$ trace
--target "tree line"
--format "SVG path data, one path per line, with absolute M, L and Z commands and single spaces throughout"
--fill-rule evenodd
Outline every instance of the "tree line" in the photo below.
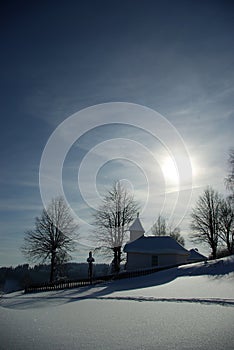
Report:
M 76 243 L 79 238 L 79 226 L 72 216 L 70 209 L 66 202 L 61 196 L 53 199 L 47 208 L 42 211 L 41 215 L 35 219 L 35 225 L 34 229 L 26 231 L 22 251 L 26 258 L 32 261 L 50 262 L 50 276 L 49 280 L 52 282 L 60 268 L 71 258 L 71 254 L 76 248 Z M 191 228 L 192 232 L 190 238 L 192 241 L 206 244 L 211 248 L 212 258 L 216 258 L 218 246 L 222 244 L 226 249 L 228 254 L 232 254 L 234 246 L 234 212 L 233 208 L 234 198 L 234 151 L 231 149 L 229 161 L 229 173 L 225 181 L 227 187 L 230 192 L 229 196 L 225 198 L 211 187 L 207 187 L 199 198 L 191 213 Z M 112 262 L 113 272 L 119 272 L 122 259 L 122 248 L 127 239 L 129 226 L 134 219 L 140 207 L 133 197 L 118 180 L 106 193 L 100 206 L 93 216 L 93 224 L 95 228 L 92 235 L 96 247 L 96 251 L 101 251 L 108 255 L 112 256 Z M 159 215 L 152 227 L 152 234 L 159 236 L 162 235 L 168 235 L 172 237 L 184 246 L 184 238 L 181 236 L 179 227 L 172 227 L 167 224 L 166 219 Z
M 27 286 L 36 283 L 42 283 L 49 280 L 50 276 L 50 264 L 42 264 L 31 266 L 28 264 L 24 264 L 13 267 L 0 267 L 0 294 L 1 291 L 6 293 L 23 289 Z M 66 279 L 75 280 L 80 279 L 87 278 L 88 267 L 88 263 L 80 263 L 70 262 L 64 264 L 62 272 Z M 109 273 L 109 264 L 102 263 L 100 264 L 95 264 L 94 275 L 92 276 L 96 277 L 106 275 Z

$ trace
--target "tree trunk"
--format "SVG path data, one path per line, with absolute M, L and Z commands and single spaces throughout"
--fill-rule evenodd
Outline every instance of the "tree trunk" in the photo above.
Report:
M 52 283 L 54 279 L 55 263 L 56 252 L 55 254 L 54 250 L 51 255 L 51 259 L 50 274 L 50 283 Z
M 113 248 L 114 256 L 113 263 L 114 273 L 119 273 L 120 269 L 121 255 L 121 246 L 117 247 L 115 247 Z
M 121 254 L 121 246 L 117 247 L 117 259 L 118 269 L 118 273 L 120 270 L 121 256 L 122 252 Z
M 214 246 L 213 244 L 212 249 L 212 259 L 216 259 L 217 255 L 217 246 Z
M 233 248 L 231 244 L 229 239 L 227 239 L 226 243 L 229 254 L 232 255 L 233 252 Z

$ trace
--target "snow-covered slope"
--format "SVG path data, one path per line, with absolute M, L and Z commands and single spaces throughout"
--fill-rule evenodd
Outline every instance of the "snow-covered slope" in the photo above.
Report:
M 234 349 L 234 341 L 233 325 L 234 317 L 234 256 L 212 262 L 187 265 L 142 277 L 111 282 L 96 286 L 70 290 L 31 294 L 26 295 L 21 292 L 4 295 L 1 301 L 0 315 L 1 349 L 139 349 Z

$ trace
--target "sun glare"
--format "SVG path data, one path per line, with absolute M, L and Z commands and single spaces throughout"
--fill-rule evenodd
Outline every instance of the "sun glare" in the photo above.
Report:
M 183 164 L 183 160 L 179 157 L 180 162 L 176 163 L 176 162 L 172 157 L 168 156 L 167 156 L 162 159 L 160 164 L 163 175 L 166 182 L 172 185 L 178 185 L 181 180 L 180 177 L 178 166 L 178 164 Z M 191 166 L 191 174 L 189 171 L 186 178 L 186 174 L 187 170 L 185 168 L 183 173 L 183 168 L 181 174 L 183 178 L 183 182 L 185 180 L 189 180 L 189 177 L 192 181 L 198 174 L 199 168 L 197 164 L 194 160 L 190 158 Z M 192 175 L 192 180 L 191 178 Z
M 175 184 L 178 183 L 179 179 L 179 176 L 177 168 L 175 163 L 171 157 L 166 157 L 162 162 L 162 170 L 165 180 L 166 180 Z

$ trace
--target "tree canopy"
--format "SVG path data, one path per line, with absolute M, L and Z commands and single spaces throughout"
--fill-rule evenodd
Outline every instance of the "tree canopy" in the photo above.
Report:
M 191 224 L 191 228 L 193 232 L 190 237 L 192 241 L 199 243 L 205 243 L 209 245 L 212 251 L 212 257 L 216 258 L 218 242 L 219 238 L 219 230 L 220 212 L 221 198 L 220 194 L 211 187 L 207 187 L 204 191 L 202 195 L 198 198 L 196 205 L 192 210 L 191 217 L 192 219 Z
M 40 261 L 44 263 L 45 261 L 49 260 L 51 265 L 50 281 L 52 282 L 54 278 L 54 273 L 57 267 L 69 259 L 70 257 L 69 253 L 74 251 L 76 239 L 78 238 L 78 225 L 75 221 L 63 197 L 57 197 L 51 201 L 47 208 L 42 210 L 41 216 L 35 218 L 35 225 L 34 229 L 25 232 L 24 244 L 22 248 L 23 253 L 31 262 Z
M 225 178 L 225 182 L 228 189 L 232 192 L 232 196 L 234 196 L 234 148 L 232 149 L 231 149 L 229 153 L 229 157 L 228 161 L 229 169 L 227 177 Z
M 126 239 L 128 228 L 130 224 L 134 219 L 139 208 L 139 206 L 133 197 L 119 181 L 118 181 L 113 184 L 111 189 L 107 191 L 103 198 L 103 201 L 94 215 L 94 224 L 95 228 L 94 233 L 94 237 L 97 247 L 107 249 L 111 249 L 114 253 L 114 259 L 115 271 L 118 271 L 120 263 L 121 248 Z
M 180 228 L 178 227 L 173 227 L 167 224 L 167 222 L 166 218 L 160 215 L 159 215 L 156 220 L 151 229 L 152 234 L 156 236 L 165 236 L 167 235 L 173 238 L 184 247 L 185 243 L 183 236 L 180 233 Z

